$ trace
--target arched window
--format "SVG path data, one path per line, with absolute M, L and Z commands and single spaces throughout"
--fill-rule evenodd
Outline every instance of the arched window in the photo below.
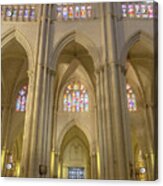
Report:
M 56 14 L 57 20 L 65 20 L 63 21 L 71 20 L 88 19 L 92 18 L 93 16 L 93 6 L 91 4 L 83 3 L 79 4 L 75 3 L 69 3 L 71 4 L 65 3 L 63 4 L 58 4 L 56 7 Z
M 83 84 L 82 85 L 80 81 L 73 81 L 65 88 L 64 93 L 63 103 L 64 107 L 64 111 L 71 112 L 88 112 L 89 110 L 89 100 L 88 93 Z
M 16 101 L 16 111 L 19 112 L 25 112 L 26 110 L 27 95 L 28 90 L 28 86 L 26 85 L 24 86 L 19 90 Z
M 131 112 L 133 112 L 137 110 L 136 99 L 136 97 L 130 85 L 128 83 L 126 86 L 127 96 L 128 106 L 128 110 Z
M 153 2 L 132 2 L 128 3 L 124 2 L 121 6 L 122 10 L 122 16 L 125 18 L 141 18 L 150 19 L 154 17 L 154 7 L 155 9 L 155 16 L 156 14 L 156 6 L 154 6 Z

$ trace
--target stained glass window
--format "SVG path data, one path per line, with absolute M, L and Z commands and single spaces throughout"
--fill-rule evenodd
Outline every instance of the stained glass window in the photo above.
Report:
M 128 106 L 128 110 L 131 112 L 133 112 L 137 110 L 136 99 L 136 97 L 130 85 L 128 83 L 126 86 L 127 96 Z
M 6 17 L 11 17 L 12 15 L 12 9 L 11 8 L 7 8 L 6 11 Z
M 30 9 L 28 8 L 27 7 L 24 11 L 24 18 L 27 19 L 29 18 L 30 13 Z
M 130 17 L 134 17 L 135 16 L 135 12 L 134 5 L 133 4 L 129 4 L 128 7 L 128 16 Z
M 73 81 L 65 88 L 64 92 L 63 103 L 64 107 L 64 111 L 71 112 L 88 112 L 89 110 L 89 98 L 88 93 L 83 84 L 82 85 L 80 81 Z
M 57 8 L 57 18 L 58 20 L 62 19 L 62 8 L 63 7 L 59 6 Z
M 69 7 L 65 6 L 63 8 L 63 19 L 66 20 L 68 19 L 68 8 Z
M 154 17 L 154 13 L 153 11 L 154 7 L 153 3 L 149 2 L 144 2 L 138 3 L 140 2 L 136 2 L 134 3 L 122 3 L 121 7 L 122 11 L 122 15 L 123 17 L 136 18 L 152 18 Z
M 75 18 L 80 18 L 80 6 L 76 6 L 75 9 Z
M 14 7 L 13 12 L 12 18 L 16 19 L 18 11 L 17 7 Z
M 80 14 L 81 18 L 86 18 L 86 6 L 81 6 L 81 16 Z
M 63 20 L 65 21 L 70 20 L 81 19 L 92 18 L 92 9 L 93 9 L 92 5 L 86 3 L 82 4 L 83 3 L 79 4 L 71 3 L 72 4 L 65 3 L 63 4 L 57 4 L 56 9 L 56 14 L 57 20 Z
M 68 178 L 71 179 L 84 179 L 84 168 L 78 167 L 69 167 L 68 170 Z
M 69 6 L 68 11 L 69 9 L 68 15 L 69 19 L 73 19 L 74 17 L 73 6 Z
M 22 18 L 23 16 L 24 8 L 25 7 L 21 6 L 19 8 L 19 13 L 18 14 L 19 18 Z
M 140 18 L 141 16 L 141 8 L 140 4 L 135 4 L 135 14 L 136 18 Z
M 30 18 L 31 20 L 35 20 L 36 16 L 36 11 L 34 6 L 31 7 Z
M 87 7 L 87 17 L 90 18 L 92 17 L 92 7 L 93 6 L 89 5 Z
M 27 95 L 28 90 L 28 86 L 26 85 L 22 87 L 18 93 L 18 95 L 16 101 L 16 111 L 19 112 L 25 112 L 26 110 Z
M 4 21 L 32 21 L 36 20 L 36 18 L 37 10 L 36 5 L 27 5 L 29 6 L 21 5 L 9 5 L 9 6 L 7 5 L 3 6 L 2 4 L 1 8 L 2 12 L 1 13 Z

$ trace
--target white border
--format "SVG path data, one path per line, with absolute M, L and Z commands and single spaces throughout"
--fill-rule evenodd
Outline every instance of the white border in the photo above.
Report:
M 163 130 L 163 115 L 161 112 L 161 105 L 163 105 L 163 87 L 160 82 L 163 80 L 163 39 L 162 35 L 163 31 L 163 0 L 156 0 L 159 4 L 159 69 L 159 120 L 159 180 L 153 182 L 147 181 L 149 182 L 126 181 L 113 181 L 107 180 L 109 181 L 101 180 L 66 180 L 60 179 L 62 180 L 50 179 L 44 179 L 18 178 L 0 178 L 0 185 L 3 186 L 3 185 L 8 186 L 27 186 L 32 185 L 39 186 L 43 186 L 46 184 L 49 186 L 55 186 L 53 185 L 62 186 L 83 186 L 87 185 L 92 186 L 103 186 L 110 185 L 108 186 L 122 185 L 126 186 L 127 185 L 138 185 L 136 184 L 145 185 L 151 185 L 155 184 L 159 185 L 163 185 L 163 170 L 162 172 L 163 166 L 163 162 L 161 157 L 163 152 L 162 148 L 163 140 L 163 135 L 161 134 Z M 13 4 L 38 3 L 36 4 L 45 3 L 68 2 L 88 2 L 88 0 L 83 0 L 77 1 L 79 0 L 65 0 L 61 1 L 57 0 L 58 1 L 52 0 L 4 0 L 0 0 L 0 4 Z M 89 0 L 89 2 L 99 2 L 108 1 L 110 0 Z M 117 0 L 113 0 L 110 2 L 117 2 Z M 119 0 L 119 2 L 121 2 L 126 1 L 124 0 Z M 139 1 L 141 0 L 136 0 Z

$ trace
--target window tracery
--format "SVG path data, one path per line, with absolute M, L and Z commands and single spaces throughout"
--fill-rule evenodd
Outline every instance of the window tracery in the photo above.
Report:
M 125 18 L 152 18 L 154 17 L 154 4 L 150 2 L 138 2 L 132 3 L 132 2 L 130 3 L 123 3 L 121 4 L 122 16 Z
M 16 101 L 16 111 L 19 112 L 25 112 L 26 110 L 27 97 L 28 87 L 29 86 L 25 85 L 19 90 Z
M 37 10 L 36 6 L 34 5 L 2 5 L 1 8 L 1 14 L 3 18 L 4 21 L 34 21 L 36 20 Z
M 68 84 L 64 91 L 63 103 L 64 107 L 64 111 L 67 112 L 88 112 L 89 110 L 89 98 L 88 93 L 83 84 L 82 85 L 80 81 L 72 81 L 72 82 Z
M 77 4 L 73 3 L 75 4 L 57 4 L 56 10 L 56 14 L 57 20 L 62 20 L 66 21 L 68 20 L 87 19 L 92 18 L 93 14 L 92 11 L 93 13 L 93 8 L 91 4 Z

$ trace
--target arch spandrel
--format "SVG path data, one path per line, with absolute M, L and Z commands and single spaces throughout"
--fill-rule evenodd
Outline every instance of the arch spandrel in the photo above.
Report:
M 139 31 L 132 35 L 124 45 L 121 51 L 120 58 L 122 64 L 125 65 L 127 57 L 128 54 L 130 50 L 136 43 L 140 41 L 144 43 L 147 48 L 148 46 L 149 51 L 153 54 L 154 52 L 153 43 L 154 45 L 153 40 L 148 34 L 144 33 L 146 32 Z
M 100 60 L 100 56 L 99 51 L 95 48 L 95 44 L 86 36 L 84 36 L 79 32 L 74 31 L 70 33 L 65 35 L 55 46 L 55 47 L 50 54 L 50 61 L 49 59 L 50 64 L 49 64 L 52 68 L 56 69 L 56 68 L 58 61 L 59 57 L 65 46 L 74 41 L 79 44 L 83 46 L 88 52 L 91 57 L 92 57 L 95 69 L 96 68 L 97 68 L 99 64 Z
M 19 30 L 15 29 L 10 29 L 12 30 L 9 30 L 2 35 L 1 43 L 2 53 L 5 48 L 11 41 L 15 39 L 21 46 L 25 51 L 28 59 L 28 68 L 29 70 L 33 70 L 33 68 L 34 62 L 32 49 L 29 43 L 25 37 Z

